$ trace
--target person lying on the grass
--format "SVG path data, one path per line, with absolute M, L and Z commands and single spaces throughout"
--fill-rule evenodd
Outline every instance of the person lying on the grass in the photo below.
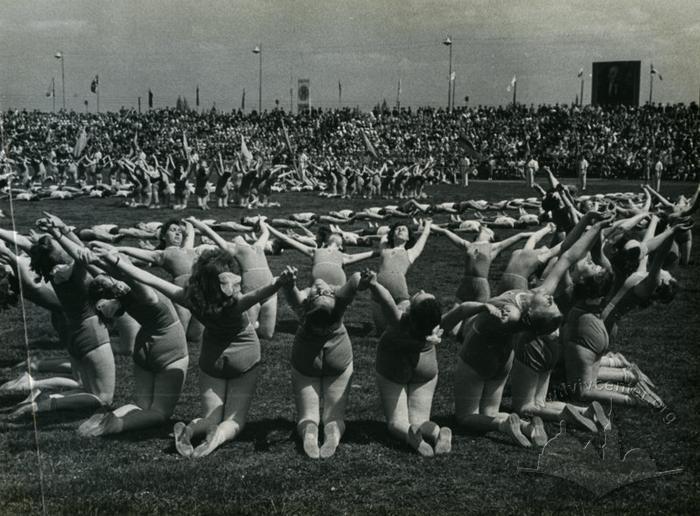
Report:
M 323 225 L 319 230 L 317 235 L 318 243 L 316 248 L 300 243 L 274 228 L 268 225 L 269 231 L 292 248 L 298 250 L 312 259 L 312 269 L 311 273 L 313 279 L 321 279 L 330 285 L 342 285 L 346 283 L 346 277 L 344 266 L 356 263 L 378 255 L 379 251 L 369 251 L 353 254 L 344 253 L 342 249 L 342 237 Z
M 381 241 L 388 234 L 389 226 L 381 227 L 370 227 L 357 231 L 350 231 L 344 230 L 337 225 L 330 224 L 330 228 L 332 232 L 342 236 L 344 246 L 353 246 L 372 247 L 374 243 Z
M 115 385 L 115 365 L 107 329 L 99 320 L 88 295 L 89 287 L 92 281 L 92 274 L 77 260 L 82 246 L 78 239 L 58 217 L 47 215 L 46 219 L 40 219 L 37 223 L 41 229 L 51 234 L 43 236 L 29 250 L 31 268 L 41 279 L 50 282 L 65 314 L 67 326 L 67 349 L 71 358 L 72 369 L 77 376 L 81 385 L 74 390 L 51 394 L 34 390 L 28 399 L 19 404 L 11 416 L 16 417 L 33 412 L 73 409 L 95 409 L 109 405 L 112 401 Z
M 89 287 L 90 297 L 100 318 L 108 321 L 123 311 L 129 313 L 140 325 L 136 338 L 132 357 L 135 386 L 135 403 L 124 405 L 110 412 L 96 414 L 81 424 L 78 429 L 79 435 L 92 437 L 113 434 L 160 425 L 167 421 L 172 415 L 183 388 L 189 361 L 185 332 L 171 301 L 161 293 L 121 273 L 122 267 L 129 265 L 128 258 L 101 248 L 96 248 L 94 253 L 86 250 L 81 255 L 82 260 L 109 273 L 96 276 Z
M 147 263 L 160 266 L 173 277 L 174 283 L 180 286 L 185 286 L 188 282 L 196 255 L 194 248 L 194 230 L 189 222 L 183 222 L 178 219 L 170 219 L 160 226 L 159 245 L 157 249 L 152 250 L 135 247 L 118 247 L 119 252 Z M 190 311 L 176 303 L 175 307 L 181 322 L 186 331 L 189 343 L 198 341 L 201 335 L 202 327 L 196 320 L 192 319 Z
M 309 288 L 300 291 L 294 282 L 285 285 L 284 292 L 287 300 L 301 320 L 291 351 L 292 383 L 297 413 L 297 432 L 302 440 L 305 453 L 311 458 L 328 458 L 334 454 L 345 429 L 345 413 L 353 368 L 353 359 L 351 342 L 343 322 L 344 313 L 354 298 L 360 284 L 360 274 L 355 272 L 343 286 L 333 286 L 320 279 L 316 279 Z M 319 450 L 319 426 L 323 424 L 324 440 Z
M 429 236 L 433 220 L 425 219 L 420 236 L 416 239 L 406 224 L 397 223 L 392 226 L 385 241 L 382 241 L 380 253 L 380 261 L 377 273 L 377 280 L 390 294 L 395 303 L 398 304 L 409 299 L 408 286 L 406 280 L 406 275 L 409 269 L 418 257 L 422 254 Z M 386 324 L 384 317 L 384 311 L 380 304 L 374 303 L 372 307 L 373 318 L 376 330 L 379 335 L 384 331 Z
M 499 242 L 494 242 L 494 232 L 483 225 L 478 235 L 474 242 L 470 242 L 461 238 L 449 230 L 442 228 L 434 227 L 433 231 L 446 235 L 453 244 L 464 251 L 465 262 L 463 278 L 456 292 L 457 301 L 480 301 L 485 302 L 490 296 L 490 289 L 488 281 L 489 270 L 493 261 L 499 253 L 523 239 L 530 237 L 531 233 L 519 233 Z
M 98 240 L 109 243 L 116 243 L 126 237 L 141 238 L 149 239 L 155 236 L 154 232 L 148 230 L 135 227 L 120 227 L 115 224 L 95 224 L 88 228 L 85 228 L 75 231 L 81 240 L 86 241 Z
M 241 283 L 241 292 L 245 294 L 270 283 L 273 277 L 265 255 L 265 250 L 270 234 L 266 224 L 260 224 L 260 235 L 254 243 L 250 244 L 241 236 L 236 236 L 232 242 L 226 241 L 212 229 L 195 218 L 191 217 L 186 220 L 205 235 L 210 238 L 221 248 L 230 252 L 239 264 L 242 278 Z M 269 339 L 273 337 L 276 325 L 277 311 L 277 295 L 272 295 L 261 303 L 253 306 L 248 310 L 248 318 L 255 328 L 259 337 Z
M 362 274 L 361 289 L 368 288 L 374 301 L 384 313 L 385 328 L 379 340 L 375 365 L 378 388 L 389 433 L 394 437 L 407 444 L 426 457 L 450 452 L 452 434 L 449 427 L 440 427 L 430 419 L 432 402 L 438 378 L 438 366 L 436 356 L 436 345 L 439 341 L 439 327 L 441 319 L 441 308 L 433 295 L 421 291 L 397 303 L 390 292 L 380 284 L 377 273 L 367 270 Z
M 455 412 L 457 422 L 464 427 L 480 431 L 496 430 L 508 435 L 523 446 L 530 447 L 532 441 L 541 446 L 547 441 L 540 418 L 531 422 L 521 421 L 517 414 L 508 414 L 500 410 L 503 391 L 511 368 L 513 354 L 512 336 L 526 330 L 535 335 L 546 335 L 557 329 L 562 322 L 562 315 L 552 296 L 562 278 L 571 266 L 587 254 L 603 227 L 609 224 L 610 220 L 595 222 L 586 233 L 575 241 L 572 237 L 563 247 L 564 251 L 555 265 L 545 276 L 541 285 L 531 290 L 511 290 L 487 301 L 498 309 L 496 316 L 492 312 L 482 313 L 464 321 L 465 317 L 471 316 L 469 303 L 458 305 L 444 316 L 442 324 L 445 331 L 449 331 L 463 321 L 462 334 L 463 347 L 457 359 L 455 370 Z M 580 224 L 586 224 L 601 216 L 590 213 Z
M 180 421 L 174 426 L 175 444 L 179 453 L 187 457 L 204 457 L 224 443 L 235 438 L 244 427 L 252 398 L 260 372 L 260 343 L 254 329 L 247 316 L 247 310 L 273 295 L 286 283 L 293 281 L 295 272 L 289 267 L 269 284 L 245 294 L 241 294 L 237 262 L 229 250 L 215 249 L 203 253 L 194 264 L 191 277 L 186 287 L 176 285 L 129 264 L 120 264 L 120 272 L 159 291 L 170 299 L 191 311 L 205 327 L 199 361 L 200 373 L 200 389 L 203 414 L 186 425 Z M 195 449 L 190 441 L 203 436 L 204 440 Z

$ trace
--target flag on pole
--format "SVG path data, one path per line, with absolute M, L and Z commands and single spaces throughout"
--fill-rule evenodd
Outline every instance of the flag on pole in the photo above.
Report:
M 90 91 L 93 93 L 97 93 L 97 92 L 99 85 L 99 77 L 97 74 L 92 81 L 90 87 Z
M 241 111 L 245 111 L 245 88 L 244 88 L 242 93 L 241 104 Z
M 53 78 L 51 82 L 49 85 L 48 89 L 46 93 L 46 97 L 50 98 L 54 96 L 54 90 L 53 83 L 54 85 L 54 81 Z
M 339 96 L 342 96 L 342 85 L 340 81 L 338 81 L 338 86 Z
M 77 139 L 73 150 L 73 154 L 74 158 L 79 158 L 85 148 L 87 144 L 87 135 L 84 127 L 83 127 Z
M 197 85 L 196 90 L 196 107 L 199 107 L 200 105 L 199 89 L 199 85 Z
M 579 73 L 578 71 L 577 77 L 580 78 L 583 76 L 584 72 L 584 68 L 580 68 Z
M 659 80 L 663 80 L 662 76 L 656 69 L 652 63 L 650 66 L 650 73 L 658 76 Z
M 453 71 L 450 76 L 450 81 L 453 82 L 455 81 L 456 77 L 456 72 Z
M 150 88 L 148 91 L 148 105 L 149 109 L 152 109 L 153 107 L 153 99 L 154 97 L 152 92 Z
M 366 133 L 365 132 L 362 128 L 361 132 L 363 139 L 367 152 L 373 156 L 376 160 L 378 157 L 377 152 L 369 140 Z
M 515 86 L 517 82 L 517 78 L 515 74 L 512 79 L 506 89 L 508 91 L 506 92 L 511 92 Z
M 241 154 L 242 156 L 245 160 L 247 166 L 249 166 L 253 159 L 253 155 L 252 154 L 249 150 L 245 142 L 243 135 L 241 135 Z

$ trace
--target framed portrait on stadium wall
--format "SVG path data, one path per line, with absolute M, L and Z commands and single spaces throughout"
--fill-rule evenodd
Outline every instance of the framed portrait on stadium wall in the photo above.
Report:
M 593 62 L 592 87 L 591 97 L 593 105 L 615 105 L 638 106 L 639 100 L 641 61 L 611 61 L 607 62 Z

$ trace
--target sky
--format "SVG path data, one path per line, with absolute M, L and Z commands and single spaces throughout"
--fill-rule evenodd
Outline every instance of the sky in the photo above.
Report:
M 262 55 L 262 109 L 273 109 L 276 99 L 284 109 L 289 109 L 291 87 L 295 96 L 298 78 L 310 79 L 310 104 L 326 108 L 339 106 L 339 82 L 342 86 L 342 105 L 368 109 L 385 99 L 390 106 L 396 103 L 399 79 L 402 106 L 447 105 L 449 48 L 441 43 L 449 35 L 452 40 L 452 69 L 455 73 L 455 105 L 464 105 L 466 95 L 470 104 L 506 105 L 513 97 L 505 90 L 515 75 L 519 103 L 571 103 L 579 92 L 578 70 L 584 69 L 584 102 L 590 102 L 591 65 L 593 61 L 638 60 L 642 62 L 640 101 L 649 97 L 649 69 L 652 62 L 664 80 L 654 79 L 654 102 L 697 102 L 700 91 L 700 2 L 696 0 L 438 0 L 198 0 L 0 0 L 0 108 L 52 109 L 52 99 L 46 96 L 55 78 L 56 106 L 62 105 L 61 61 L 53 57 L 57 51 L 64 55 L 66 108 L 96 110 L 96 95 L 90 93 L 90 80 L 99 74 L 101 111 L 136 106 L 139 95 L 145 110 L 149 88 L 153 91 L 155 107 L 173 106 L 180 95 L 194 108 L 196 88 L 199 84 L 201 108 L 239 109 L 244 89 L 246 111 L 257 108 L 259 59 Z M 263 50 L 260 56 L 252 53 L 256 44 Z

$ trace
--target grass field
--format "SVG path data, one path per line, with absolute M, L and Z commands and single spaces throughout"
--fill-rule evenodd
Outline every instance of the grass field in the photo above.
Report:
M 294 314 L 281 302 L 276 337 L 262 343 L 264 367 L 246 428 L 240 438 L 201 460 L 186 460 L 176 453 L 170 435 L 173 423 L 145 432 L 95 439 L 80 438 L 75 430 L 86 414 L 40 415 L 36 436 L 30 420 L 0 425 L 0 514 L 41 512 L 43 496 L 47 514 L 179 513 L 194 514 L 237 513 L 345 513 L 436 514 L 474 512 L 483 513 L 655 513 L 672 511 L 697 512 L 699 455 L 698 336 L 700 332 L 698 266 L 675 271 L 683 288 L 672 305 L 655 306 L 624 319 L 616 346 L 654 380 L 668 407 L 664 413 L 642 408 L 614 409 L 614 420 L 623 454 L 630 448 L 646 448 L 661 470 L 683 468 L 682 474 L 629 485 L 598 499 L 582 488 L 561 479 L 518 472 L 518 467 L 536 467 L 539 451 L 518 448 L 499 435 L 472 435 L 456 428 L 452 454 L 426 460 L 387 437 L 374 378 L 375 339 L 369 332 L 369 296 L 361 293 L 345 317 L 353 342 L 355 371 L 347 416 L 347 431 L 336 455 L 328 461 L 307 460 L 294 435 L 294 410 L 288 361 L 295 328 Z M 44 208 L 79 226 L 108 221 L 128 225 L 139 220 L 167 219 L 171 212 L 116 208 L 117 200 L 81 200 L 15 204 L 17 228 L 26 231 Z M 450 306 L 463 268 L 459 252 L 442 237 L 433 236 L 407 278 L 411 290 L 422 288 L 437 295 L 444 307 Z M 530 196 L 523 184 L 512 182 L 478 182 L 466 189 L 444 185 L 430 189 L 431 200 L 498 199 Z M 9 366 L 26 357 L 21 311 L 14 309 L 0 314 L 0 382 L 10 378 Z M 452 426 L 452 369 L 459 345 L 446 338 L 438 349 L 440 376 L 433 407 L 434 420 Z M 376 205 L 373 201 L 328 201 L 309 194 L 279 195 L 282 208 L 265 211 L 274 217 L 297 211 L 314 211 Z M 26 317 L 30 348 L 46 356 L 62 354 L 49 332 L 47 315 L 30 306 Z M 187 382 L 172 422 L 199 416 L 197 358 L 200 350 L 192 349 Z M 117 357 L 117 387 L 114 403 L 120 405 L 132 400 L 131 358 Z M 274 273 L 289 263 L 300 267 L 302 286 L 309 279 L 309 262 L 299 254 L 288 251 L 269 260 Z M 591 192 L 636 190 L 632 182 L 591 182 Z M 205 216 L 222 220 L 239 219 L 243 210 L 213 210 Z M 694 184 L 665 184 L 667 194 L 692 193 Z M 507 260 L 507 252 L 492 267 L 492 281 L 497 281 Z M 1 395 L 0 406 L 8 406 L 19 398 Z M 585 445 L 588 435 L 573 433 Z M 9 205 L 3 200 L 0 206 L 9 215 Z M 547 426 L 550 436 L 556 433 L 556 426 Z M 693 260 L 700 263 L 697 244 Z M 0 222 L 8 228 L 9 218 Z

